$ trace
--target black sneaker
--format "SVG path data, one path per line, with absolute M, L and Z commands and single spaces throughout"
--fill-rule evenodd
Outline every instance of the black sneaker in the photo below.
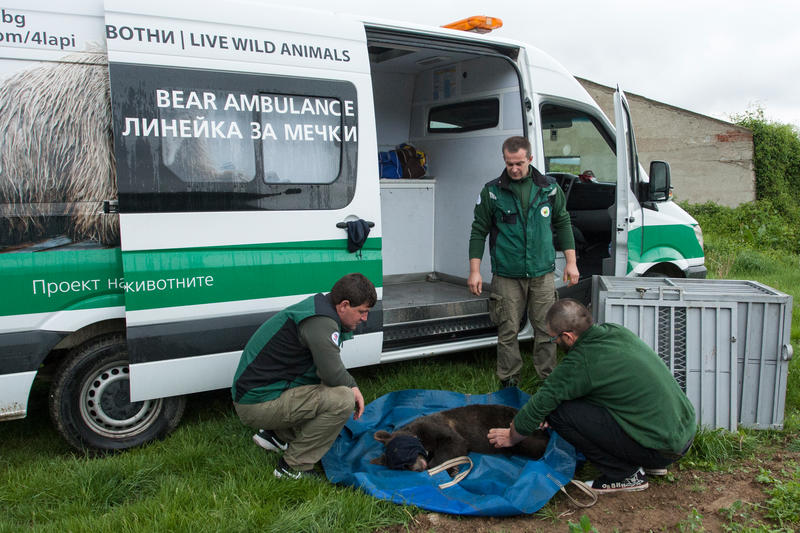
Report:
M 269 451 L 281 452 L 287 450 L 288 444 L 280 439 L 273 431 L 261 429 L 252 437 L 253 441 L 259 446 Z
M 313 479 L 320 480 L 324 478 L 322 473 L 313 469 L 305 471 L 295 469 L 287 464 L 282 456 L 279 460 L 277 465 L 273 472 L 274 476 L 278 478 L 287 478 L 296 480 L 304 478 L 305 479 Z
M 614 481 L 603 475 L 592 481 L 587 482 L 594 492 L 599 493 L 629 492 L 646 490 L 649 486 L 646 476 L 642 470 L 638 469 L 635 473 L 628 477 L 618 481 Z

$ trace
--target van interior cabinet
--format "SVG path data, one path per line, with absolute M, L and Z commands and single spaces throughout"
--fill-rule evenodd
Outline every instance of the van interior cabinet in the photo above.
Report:
M 383 271 L 384 277 L 408 274 L 427 274 L 434 271 L 434 212 L 435 180 L 401 180 L 390 179 L 381 181 L 381 208 L 383 224 L 383 241 L 391 244 L 383 249 Z

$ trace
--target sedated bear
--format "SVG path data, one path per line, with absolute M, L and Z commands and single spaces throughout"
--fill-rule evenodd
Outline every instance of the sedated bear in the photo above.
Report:
M 538 459 L 544 454 L 549 438 L 547 431 L 539 430 L 511 448 L 496 448 L 488 441 L 487 434 L 491 428 L 509 426 L 517 412 L 514 408 L 502 405 L 486 405 L 480 404 L 455 408 L 420 417 L 401 427 L 393 433 L 383 430 L 374 432 L 374 438 L 385 445 L 384 454 L 371 460 L 372 464 L 384 465 L 392 469 L 401 470 L 423 471 L 437 466 L 455 457 L 464 456 L 471 452 L 490 454 L 502 454 L 520 455 Z M 447 469 L 452 476 L 456 473 L 457 469 Z

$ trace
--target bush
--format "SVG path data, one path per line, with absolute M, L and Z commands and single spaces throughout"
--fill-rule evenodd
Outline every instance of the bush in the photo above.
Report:
M 800 253 L 800 200 L 795 192 L 800 190 L 800 132 L 795 126 L 768 121 L 765 117 L 763 109 L 757 107 L 739 115 L 734 115 L 730 118 L 739 125 L 751 129 L 753 133 L 754 152 L 753 159 L 756 178 L 756 201 L 729 208 L 710 203 L 694 206 L 684 206 L 699 222 L 704 231 L 722 236 L 732 245 L 738 245 L 773 254 L 779 250 L 791 253 Z M 746 264 L 742 264 L 745 271 L 751 268 Z
M 731 269 L 731 273 L 736 277 L 745 278 L 774 273 L 778 271 L 778 266 L 776 262 L 766 255 L 761 253 L 745 250 L 735 256 Z
M 800 190 L 800 133 L 795 126 L 768 121 L 765 117 L 763 109 L 757 107 L 742 114 L 730 117 L 736 124 L 751 129 L 753 133 L 754 153 L 754 163 L 756 178 L 757 200 L 770 200 L 781 205 L 785 204 L 797 207 L 798 203 L 794 191 Z
M 724 235 L 726 239 L 738 245 L 768 252 L 779 250 L 792 253 L 800 253 L 800 204 L 794 199 L 788 204 L 778 205 L 769 198 L 739 205 L 735 209 L 711 203 L 697 205 L 681 204 L 699 223 L 705 233 Z

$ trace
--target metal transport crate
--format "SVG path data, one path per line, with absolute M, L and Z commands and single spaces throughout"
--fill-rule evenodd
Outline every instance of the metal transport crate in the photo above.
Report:
M 788 367 L 793 351 L 790 341 L 792 297 L 758 282 L 741 280 L 606 277 L 593 276 L 592 310 L 594 321 L 619 323 L 632 330 L 659 354 L 695 407 L 699 423 L 709 428 L 722 428 L 733 431 L 739 426 L 760 429 L 783 429 Z

